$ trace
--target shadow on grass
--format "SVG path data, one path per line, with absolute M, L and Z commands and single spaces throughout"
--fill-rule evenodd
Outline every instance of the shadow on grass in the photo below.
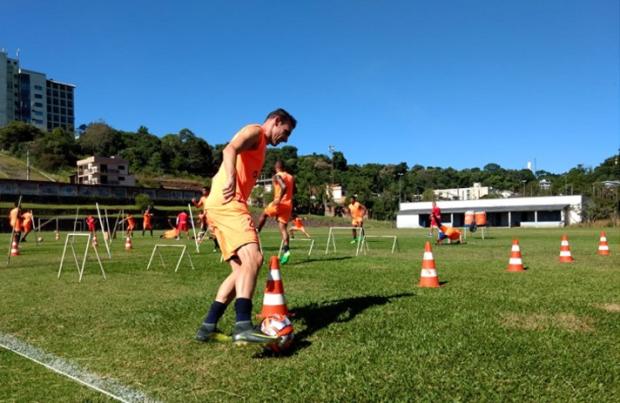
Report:
M 389 296 L 368 296 L 354 297 L 320 303 L 314 303 L 293 309 L 292 312 L 294 322 L 302 322 L 306 325 L 305 329 L 295 334 L 295 342 L 292 348 L 284 353 L 279 354 L 275 354 L 265 351 L 254 358 L 263 358 L 275 356 L 292 356 L 312 344 L 306 339 L 316 332 L 329 326 L 334 323 L 345 323 L 350 321 L 363 311 L 371 307 L 388 304 L 395 299 L 414 296 L 414 293 L 402 293 Z
M 288 263 L 287 266 L 292 266 L 315 262 L 332 261 L 338 261 L 351 259 L 354 257 L 350 256 L 343 256 L 339 257 L 335 257 L 317 258 L 309 258 L 302 260 Z

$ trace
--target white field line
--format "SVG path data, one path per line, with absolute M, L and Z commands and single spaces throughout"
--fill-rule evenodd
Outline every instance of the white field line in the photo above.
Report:
M 0 332 L 0 346 L 60 374 L 116 400 L 123 402 L 157 402 L 141 392 L 122 385 L 116 381 L 111 379 L 104 379 L 97 375 L 87 371 L 63 359 L 43 351 L 10 335 Z

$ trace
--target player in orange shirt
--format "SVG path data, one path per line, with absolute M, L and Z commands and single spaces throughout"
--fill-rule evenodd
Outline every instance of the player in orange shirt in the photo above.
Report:
M 287 141 L 297 122 L 289 113 L 282 109 L 277 109 L 269 114 L 264 123 L 245 126 L 232 139 L 223 150 L 223 159 L 222 164 L 212 181 L 211 192 L 206 201 L 207 218 L 209 226 L 217 237 L 224 259 L 229 262 L 232 272 L 221 284 L 209 311 L 196 335 L 198 341 L 220 340 L 227 339 L 217 328 L 217 323 L 225 311 L 228 304 L 235 298 L 236 321 L 231 339 L 236 343 L 268 343 L 277 341 L 277 337 L 266 335 L 253 327 L 251 319 L 252 311 L 252 297 L 255 291 L 257 275 L 264 259 L 258 244 L 258 236 L 247 205 L 247 201 L 262 169 L 268 143 L 274 146 Z
M 353 195 L 350 199 L 350 203 L 347 208 L 348 212 L 351 217 L 352 221 L 352 226 L 357 228 L 358 227 L 362 229 L 363 225 L 364 216 L 366 215 L 367 211 L 366 207 L 357 201 L 357 196 Z M 352 232 L 353 240 L 350 242 L 353 244 L 357 241 L 359 242 L 362 235 L 362 230 L 358 238 L 357 234 L 357 230 L 353 227 Z
M 127 217 L 119 222 L 121 223 L 126 220 L 127 224 L 126 233 L 126 237 L 133 237 L 133 232 L 135 228 L 136 224 L 136 223 L 135 219 L 131 213 L 127 213 Z
M 289 231 L 291 239 L 295 237 L 294 236 L 293 232 L 295 231 L 299 231 L 303 233 L 307 238 L 311 238 L 311 237 L 305 229 L 304 222 L 303 224 L 304 219 L 300 216 L 294 215 L 293 222 L 293 227 L 291 227 Z
M 277 220 L 283 244 L 283 252 L 280 261 L 283 265 L 288 262 L 290 256 L 289 243 L 289 236 L 287 230 L 287 225 L 291 218 L 294 189 L 294 177 L 285 171 L 282 162 L 278 160 L 275 163 L 275 174 L 272 179 L 274 192 L 274 199 L 264 210 L 259 219 L 258 230 L 260 233 L 268 217 L 276 218 Z
M 198 201 L 193 197 L 191 201 L 194 206 L 198 208 L 202 207 L 203 211 L 198 215 L 200 226 L 200 230 L 198 236 L 199 242 L 204 241 L 205 237 L 212 239 L 214 243 L 214 252 L 219 250 L 219 245 L 217 240 L 215 236 L 209 234 L 208 220 L 207 219 L 206 204 L 210 191 L 208 187 L 202 187 L 202 195 Z
M 151 237 L 153 237 L 153 234 L 152 219 L 154 215 L 151 210 L 151 208 L 149 205 L 145 211 L 144 210 L 143 217 L 143 226 L 142 235 L 144 236 L 146 230 L 150 231 Z
M 461 243 L 461 232 L 457 229 L 452 227 L 448 227 L 441 225 L 438 229 L 438 238 L 435 244 L 441 244 L 447 237 L 450 241 L 454 241 L 459 244 Z
M 10 210 L 9 215 L 10 224 L 13 229 L 13 236 L 14 236 L 13 240 L 19 243 L 21 235 L 22 229 L 22 221 L 21 210 L 16 201 L 14 204 L 14 208 Z
M 33 215 L 32 210 L 26 210 L 22 215 L 22 228 L 24 233 L 21 239 L 21 242 L 26 242 L 26 238 L 28 234 L 32 231 L 33 225 Z

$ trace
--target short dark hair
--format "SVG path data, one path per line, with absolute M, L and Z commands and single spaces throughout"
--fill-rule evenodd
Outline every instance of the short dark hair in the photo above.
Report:
M 269 119 L 274 117 L 278 117 L 282 120 L 288 122 L 293 130 L 296 126 L 297 122 L 295 118 L 285 110 L 281 108 L 279 108 L 275 110 L 268 114 L 265 120 L 269 120 Z

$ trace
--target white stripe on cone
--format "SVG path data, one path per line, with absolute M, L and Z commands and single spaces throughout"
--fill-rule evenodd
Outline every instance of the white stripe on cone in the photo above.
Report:
M 509 263 L 511 265 L 521 265 L 522 263 L 522 259 L 520 258 L 510 258 Z
M 607 241 L 606 237 L 601 237 L 600 240 L 600 242 L 607 242 Z
M 603 250 L 605 251 L 609 250 L 609 249 L 608 245 L 600 245 L 599 248 L 599 250 Z
M 565 240 L 562 240 L 561 242 L 561 246 L 569 246 L 569 242 Z
M 512 248 L 512 250 L 510 251 L 515 252 L 520 252 L 520 250 L 519 245 L 513 245 Z
M 424 260 L 433 260 L 433 256 L 432 252 L 424 252 L 423 259 Z
M 437 273 L 435 269 L 422 269 L 421 272 L 421 277 L 437 277 Z
M 281 305 L 285 305 L 285 300 L 283 295 L 281 294 L 274 294 L 266 293 L 265 295 L 264 293 L 263 305 L 274 306 Z
M 280 270 L 270 270 L 269 275 L 269 280 L 278 281 L 282 280 L 281 279 Z
M 571 252 L 569 251 L 561 251 L 560 254 L 561 257 L 571 256 Z

